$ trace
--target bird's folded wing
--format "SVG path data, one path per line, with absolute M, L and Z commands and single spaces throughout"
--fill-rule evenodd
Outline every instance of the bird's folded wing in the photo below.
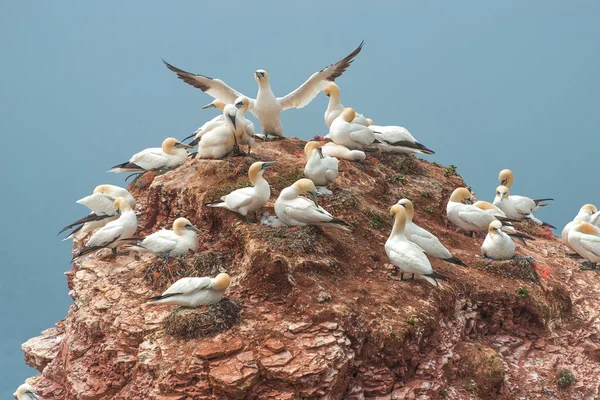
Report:
M 178 78 L 191 85 L 202 90 L 204 92 L 215 98 L 220 100 L 228 104 L 233 104 L 238 97 L 243 96 L 244 95 L 235 90 L 219 79 L 215 79 L 201 75 L 194 74 L 180 69 L 162 60 L 169 69 L 177 74 Z M 249 102 L 253 103 L 252 98 Z
M 113 204 L 116 199 L 115 197 L 106 194 L 98 193 L 93 194 L 85 197 L 77 201 L 77 203 L 85 206 L 91 210 L 95 213 L 99 215 L 114 215 L 115 212 Z
M 149 170 L 162 167 L 167 164 L 168 158 L 164 154 L 161 149 L 147 149 L 134 155 L 130 160 L 130 162 L 144 169 Z
M 295 90 L 284 97 L 277 99 L 284 110 L 291 108 L 302 108 L 309 104 L 317 95 L 321 91 L 331 82 L 332 82 L 346 70 L 353 61 L 354 57 L 361 51 L 364 40 L 355 50 L 343 59 L 315 73 L 305 82 Z
M 173 231 L 167 230 L 162 230 L 152 234 L 147 237 L 142 241 L 141 246 L 153 252 L 160 253 L 165 253 L 171 251 L 176 247 L 177 243 L 177 235 Z
M 416 142 L 415 138 L 405 129 L 401 127 L 371 127 L 374 132 L 380 133 L 381 137 L 377 137 L 378 139 L 382 139 L 389 144 L 393 144 L 397 142 L 404 141 Z
M 286 214 L 297 221 L 303 222 L 308 224 L 316 222 L 330 222 L 333 218 L 330 214 L 321 208 L 317 208 L 311 201 L 312 204 L 305 204 L 296 202 L 293 206 L 289 206 L 285 208 Z
M 349 133 L 349 137 L 354 141 L 363 144 L 365 147 L 372 143 L 372 139 L 373 135 L 369 129 L 361 125 L 357 124 L 353 124 L 354 127 L 359 127 L 365 129 L 354 130 Z
M 191 294 L 199 291 L 205 289 L 209 288 L 212 283 L 212 279 L 208 277 L 188 277 L 180 279 L 167 289 L 162 295 L 163 296 L 171 294 Z
M 113 225 L 107 224 L 106 226 L 100 229 L 94 233 L 90 239 L 86 244 L 86 247 L 99 246 L 105 246 L 108 244 L 113 242 L 119 238 L 123 232 L 123 227 L 117 224 Z
M 600 257 L 600 237 L 597 236 L 587 235 L 586 236 L 580 239 L 580 244 L 587 250 L 597 256 Z
M 236 210 L 251 203 L 252 199 L 252 195 L 254 194 L 254 188 L 242 188 L 244 189 L 239 189 L 232 192 L 225 197 L 225 202 L 229 208 Z
M 473 225 L 482 227 L 488 225 L 490 221 L 490 215 L 484 211 L 477 208 L 470 208 L 457 211 L 458 217 L 462 220 L 468 223 Z

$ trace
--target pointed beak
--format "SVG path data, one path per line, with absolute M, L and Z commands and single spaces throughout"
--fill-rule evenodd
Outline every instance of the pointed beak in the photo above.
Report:
M 277 163 L 273 161 L 274 162 L 267 162 L 263 163 L 263 164 L 261 168 L 262 169 L 266 169 L 271 167 L 275 165 Z
M 197 228 L 191 225 L 187 225 L 189 226 L 186 226 L 186 228 L 193 231 L 197 233 L 201 233 L 201 231 Z
M 239 109 L 243 106 L 243 103 L 241 102 L 239 102 L 235 104 L 235 106 L 238 110 Z
M 202 107 L 202 109 L 206 109 L 215 108 L 217 107 L 212 103 L 210 103 Z
M 318 208 L 318 206 L 319 206 L 317 201 L 316 194 L 316 193 L 311 191 L 309 192 L 308 192 L 312 200 Z
M 234 129 L 236 129 L 236 120 L 235 116 L 228 115 L 229 118 L 233 125 Z
M 173 146 L 176 148 L 181 148 L 188 149 L 194 147 L 194 146 L 186 144 L 179 142 L 178 142 Z
M 471 199 L 465 199 L 465 204 L 470 205 L 472 204 Z
M 501 185 L 504 186 L 505 186 L 508 181 L 509 180 L 505 179 L 501 181 Z
M 321 159 L 323 159 L 324 158 L 322 150 L 322 148 L 317 148 L 318 153 Z
M 118 215 L 121 215 L 121 210 L 119 209 L 117 209 L 116 212 Z

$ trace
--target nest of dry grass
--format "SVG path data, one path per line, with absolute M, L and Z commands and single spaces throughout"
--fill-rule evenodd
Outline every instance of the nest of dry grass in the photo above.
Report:
M 530 259 L 523 257 L 516 257 L 510 260 L 500 261 L 496 261 L 488 259 L 478 259 L 473 263 L 473 267 L 484 270 L 494 275 L 498 275 L 506 278 L 519 279 L 539 283 L 539 279 L 531 263 Z
M 295 252 L 309 253 L 314 251 L 318 244 L 318 236 L 321 232 L 320 228 L 310 225 L 302 227 L 299 229 L 291 229 L 286 227 L 266 229 L 262 229 L 259 234 L 272 248 L 278 248 L 285 247 Z
M 232 327 L 240 320 L 240 314 L 242 309 L 242 305 L 235 301 L 228 299 L 223 299 L 218 303 L 202 308 L 179 307 L 163 321 L 163 326 L 167 334 L 184 339 L 190 339 L 199 338 L 214 334 Z
M 426 174 L 426 169 L 420 165 L 416 157 L 412 155 L 404 154 L 382 153 L 379 158 L 381 163 L 391 168 L 396 172 L 406 175 L 422 175 Z

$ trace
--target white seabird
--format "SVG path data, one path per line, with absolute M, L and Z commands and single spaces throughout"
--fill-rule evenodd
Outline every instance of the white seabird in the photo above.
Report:
M 62 229 L 59 234 L 70 228 L 76 227 L 64 240 L 72 239 L 76 233 L 83 234 L 99 228 L 114 220 L 119 217 L 114 208 L 114 202 L 118 196 L 126 199 L 134 210 L 137 205 L 132 195 L 125 189 L 118 186 L 108 184 L 98 185 L 94 190 L 92 194 L 76 201 L 76 203 L 86 206 L 91 210 L 90 214 L 67 226 Z
M 172 230 L 163 229 L 152 234 L 144 238 L 140 238 L 135 242 L 131 244 L 131 250 L 139 252 L 146 252 L 163 256 L 165 260 L 169 257 L 179 257 L 187 255 L 189 251 L 196 252 L 198 248 L 198 242 L 197 233 L 201 232 L 195 227 L 191 223 L 188 219 L 181 217 L 173 221 Z
M 400 199 L 397 203 L 405 208 L 406 216 L 406 221 L 404 233 L 408 240 L 416 244 L 425 251 L 426 255 L 446 261 L 463 267 L 468 267 L 458 258 L 453 256 L 448 249 L 443 246 L 439 239 L 428 231 L 420 227 L 413 222 L 414 210 L 414 205 L 409 199 Z
M 416 244 L 409 240 L 405 234 L 405 227 L 407 219 L 406 211 L 403 206 L 397 204 L 391 207 L 390 212 L 394 217 L 394 221 L 392 231 L 388 239 L 385 244 L 385 251 L 392 264 L 398 268 L 401 272 L 401 281 L 405 273 L 412 274 L 413 279 L 415 274 L 420 275 L 430 283 L 435 286 L 439 286 L 438 279 L 443 280 L 448 280 L 445 276 L 439 274 L 433 271 L 431 264 L 427 258 L 423 249 Z
M 174 168 L 184 163 L 188 155 L 187 149 L 193 147 L 180 142 L 174 138 L 166 138 L 163 142 L 161 148 L 149 148 L 133 155 L 129 161 L 115 166 L 107 172 L 121 173 L 124 172 L 137 172 L 141 173 L 152 170 L 158 170 L 164 168 Z
M 182 142 L 183 142 L 193 137 L 196 139 L 195 144 L 190 143 L 190 145 L 197 145 L 202 136 L 207 132 L 224 123 L 224 117 L 222 113 L 223 110 L 226 104 L 219 100 L 215 99 L 215 100 L 201 108 L 205 109 L 212 108 L 220 109 L 221 113 L 212 119 L 206 122 L 201 126 L 191 135 L 183 139 Z
M 534 200 L 526 197 L 514 195 L 510 195 L 509 189 L 505 186 L 498 186 L 496 189 L 496 195 L 493 204 L 501 209 L 505 213 L 508 218 L 521 220 L 526 219 L 532 220 L 538 225 L 551 227 L 552 229 L 556 229 L 555 227 L 538 219 L 532 215 L 534 211 L 539 208 L 548 205 L 540 203 L 551 199 L 540 199 Z
M 304 150 L 307 160 L 304 170 L 304 175 L 314 183 L 317 187 L 317 192 L 320 194 L 333 194 L 327 187 L 334 182 L 338 175 L 338 165 L 339 161 L 334 157 L 324 156 L 320 143 L 315 141 L 309 141 L 305 146 Z
M 406 128 L 399 126 L 387 126 L 369 125 L 369 129 L 373 131 L 375 138 L 378 142 L 374 145 L 382 152 L 402 153 L 411 154 L 415 153 L 424 154 L 435 154 L 435 152 L 424 145 L 418 142 Z
M 327 108 L 324 115 L 325 122 L 328 128 L 329 128 L 334 120 L 344 111 L 345 107 L 341 104 L 340 97 L 340 91 L 339 86 L 332 82 L 325 87 L 323 91 L 325 95 L 329 97 L 328 107 Z M 352 121 L 352 123 L 368 126 L 368 119 L 363 116 L 362 114 L 356 113 L 355 117 Z
M 275 97 L 271 89 L 267 72 L 263 70 L 257 70 L 254 75 L 258 85 L 258 91 L 256 99 L 249 98 L 249 111 L 259 119 L 262 131 L 266 136 L 283 137 L 283 128 L 280 117 L 281 112 L 290 108 L 302 108 L 311 102 L 325 86 L 340 76 L 348 67 L 361 50 L 364 42 L 361 42 L 358 48 L 343 59 L 315 73 L 304 83 L 298 88 L 284 97 Z M 220 80 L 190 73 L 175 67 L 163 60 L 166 66 L 185 82 L 228 104 L 234 103 L 235 99 L 243 95 Z
M 491 222 L 499 219 L 500 217 L 495 216 L 471 204 L 471 192 L 465 187 L 455 189 L 452 194 L 447 205 L 447 217 L 450 222 L 457 227 L 466 232 L 470 232 L 471 237 L 473 231 L 487 231 Z
M 501 186 L 506 186 L 510 190 L 514 182 L 514 175 L 512 171 L 508 169 L 505 169 L 499 172 L 499 181 Z M 553 201 L 552 197 L 544 199 L 534 200 L 537 202 L 534 211 L 539 209 L 548 205 L 549 204 L 539 204 L 542 202 L 549 201 Z M 541 225 L 541 221 L 537 220 L 533 217 L 533 221 Z M 521 197 L 520 195 L 516 197 Z
M 351 161 L 361 161 L 365 160 L 366 156 L 365 152 L 358 150 L 351 150 L 344 146 L 331 142 L 327 142 L 322 148 L 323 155 L 327 157 L 334 157 L 339 159 L 343 159 Z
M 235 212 L 246 217 L 246 220 L 249 224 L 248 213 L 255 213 L 266 204 L 270 197 L 270 186 L 263 176 L 264 171 L 275 164 L 275 162 L 255 162 L 250 167 L 248 171 L 248 176 L 250 181 L 253 186 L 235 190 L 227 195 L 223 196 L 220 201 L 213 202 L 205 204 L 207 206 L 225 208 Z
M 85 245 L 73 258 L 74 259 L 98 250 L 105 248 L 111 248 L 113 255 L 117 256 L 116 248 L 120 245 L 125 243 L 128 238 L 131 238 L 137 229 L 137 218 L 134 211 L 128 201 L 119 196 L 114 203 L 114 208 L 119 216 L 119 218 L 113 221 L 108 223 L 103 227 L 97 230 L 90 238 Z
M 31 385 L 30 385 L 26 383 L 20 385 L 17 389 L 13 395 L 17 400 L 40 400 L 39 396 Z
M 230 276 L 226 273 L 220 273 L 215 278 L 205 277 L 189 277 L 181 278 L 167 289 L 162 295 L 150 298 L 152 304 L 165 304 L 178 305 L 188 307 L 197 307 L 205 305 L 210 305 L 218 303 L 223 297 L 226 290 L 229 286 L 231 282 Z
M 586 204 L 581 207 L 578 213 L 573 220 L 568 223 L 563 229 L 561 235 L 561 239 L 564 244 L 568 247 L 572 249 L 568 241 L 568 236 L 569 232 L 574 226 L 580 222 L 586 222 L 596 225 L 593 223 L 591 223 L 591 220 L 594 215 L 597 215 L 598 211 L 595 205 L 591 204 Z
M 355 116 L 355 111 L 351 108 L 346 108 L 333 122 L 330 127 L 329 137 L 335 144 L 342 145 L 352 150 L 364 150 L 374 142 L 375 138 L 373 131 L 364 125 L 356 124 L 351 122 Z
M 275 212 L 280 221 L 287 226 L 300 226 L 313 225 L 325 227 L 333 227 L 349 231 L 348 224 L 344 221 L 336 218 L 317 204 L 316 195 L 316 188 L 313 182 L 309 179 L 304 178 L 299 180 L 292 185 L 282 190 L 274 206 Z M 312 201 L 299 195 L 307 192 L 311 196 Z
M 481 252 L 484 257 L 493 259 L 494 260 L 506 260 L 514 258 L 515 246 L 512 240 L 506 233 L 502 231 L 502 223 L 499 221 L 492 221 L 489 226 L 487 234 L 481 248 Z
M 580 222 L 571 228 L 568 234 L 568 240 L 570 247 L 582 257 L 592 264 L 590 269 L 595 269 L 598 262 L 600 262 L 600 229 L 586 222 Z
M 229 104 L 224 107 L 223 114 L 225 123 L 205 133 L 198 144 L 197 157 L 203 159 L 220 159 L 233 152 L 235 148 L 236 140 L 235 134 L 236 132 L 236 121 L 237 109 L 233 104 Z

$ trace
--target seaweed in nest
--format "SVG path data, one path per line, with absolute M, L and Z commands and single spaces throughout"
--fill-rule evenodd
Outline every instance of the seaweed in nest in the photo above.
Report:
M 287 227 L 264 229 L 260 231 L 260 234 L 272 247 L 277 248 L 284 246 L 295 252 L 299 250 L 305 253 L 312 252 L 316 247 L 318 243 L 317 236 L 321 231 L 318 227 L 309 225 L 298 229 L 291 229 Z
M 420 165 L 418 160 L 415 156 L 406 154 L 402 154 L 382 153 L 380 156 L 381 163 L 390 167 L 396 172 L 406 175 L 422 175 L 426 174 L 426 169 Z
M 240 320 L 240 313 L 243 308 L 241 304 L 233 300 L 228 299 L 224 299 L 217 303 L 204 307 L 195 308 L 191 307 L 179 307 L 163 321 L 163 326 L 167 334 L 185 339 L 190 339 L 199 338 L 214 334 L 233 327 Z
M 501 276 L 506 278 L 526 280 L 539 283 L 539 279 L 531 263 L 533 261 L 528 258 L 520 256 L 516 256 L 515 258 L 509 260 L 497 261 L 486 259 L 477 260 L 474 264 L 474 267 L 484 270 L 492 274 Z

